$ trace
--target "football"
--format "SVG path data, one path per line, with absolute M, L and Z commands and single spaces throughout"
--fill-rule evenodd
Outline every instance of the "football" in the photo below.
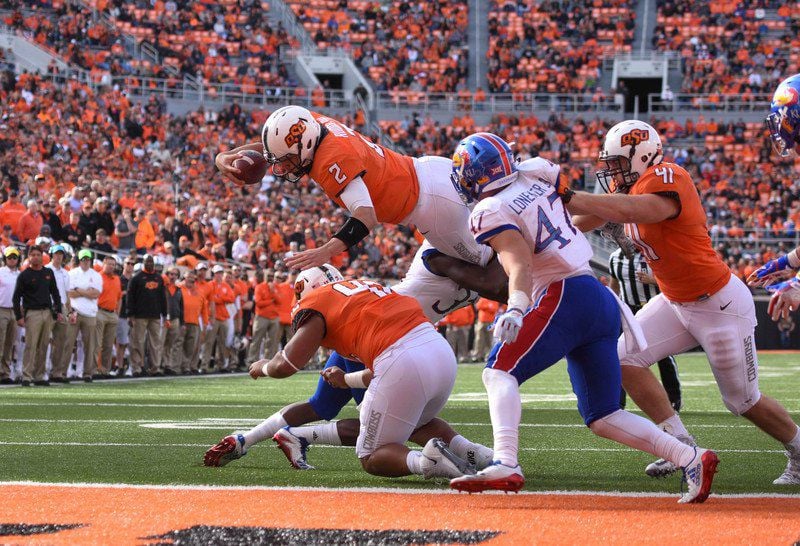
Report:
M 243 156 L 235 160 L 231 165 L 241 171 L 239 178 L 247 185 L 260 184 L 268 169 L 268 163 L 260 152 L 252 150 L 246 150 L 240 153 Z

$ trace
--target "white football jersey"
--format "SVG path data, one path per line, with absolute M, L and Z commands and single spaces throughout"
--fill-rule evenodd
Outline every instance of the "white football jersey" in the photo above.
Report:
M 533 283 L 530 294 L 534 300 L 549 284 L 568 277 L 591 272 L 589 261 L 593 253 L 591 246 L 582 233 L 572 225 L 569 215 L 554 188 L 561 167 L 539 157 L 523 161 L 518 167 L 519 175 L 514 182 L 495 195 L 481 200 L 475 207 L 470 217 L 470 228 L 477 242 L 484 243 L 496 234 L 509 229 L 516 229 L 521 233 L 531 249 L 533 269 Z

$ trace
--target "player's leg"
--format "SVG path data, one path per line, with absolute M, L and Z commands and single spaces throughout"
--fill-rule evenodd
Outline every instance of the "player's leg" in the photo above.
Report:
M 449 159 L 431 156 L 415 159 L 415 165 L 420 187 L 420 193 L 417 205 L 412 213 L 403 223 L 413 223 L 420 232 L 432 245 L 445 254 L 484 266 L 490 259 L 493 251 L 487 246 L 478 244 L 468 229 L 469 211 L 450 180 L 452 163 Z
M 457 366 L 455 358 L 447 342 L 427 323 L 412 330 L 378 357 L 374 363 L 374 377 L 365 395 L 360 412 L 361 429 L 355 449 L 364 469 L 370 474 L 392 477 L 416 474 L 431 477 L 439 476 L 454 477 L 462 475 L 468 464 L 450 452 L 442 440 L 434 438 L 420 451 L 409 450 L 404 444 L 415 430 L 430 422 L 445 404 L 454 384 Z
M 682 405 L 682 398 L 680 380 L 679 378 L 677 364 L 673 356 L 669 356 L 658 361 L 657 365 L 662 384 L 667 394 L 669 400 L 675 412 L 680 412 Z
M 738 278 L 732 277 L 728 285 L 701 304 L 697 304 L 687 311 L 693 333 L 700 341 L 705 350 L 725 405 L 733 414 L 744 416 L 766 433 L 783 444 L 787 451 L 789 462 L 784 474 L 775 480 L 775 484 L 800 483 L 800 429 L 783 406 L 775 400 L 761 393 L 758 384 L 758 362 L 754 338 L 754 330 L 756 322 L 754 304 L 749 290 Z

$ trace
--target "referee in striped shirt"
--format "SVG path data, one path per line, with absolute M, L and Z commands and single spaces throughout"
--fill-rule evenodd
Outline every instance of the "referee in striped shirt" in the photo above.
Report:
M 644 305 L 648 301 L 660 292 L 643 256 L 636 247 L 633 257 L 629 258 L 619 249 L 613 252 L 609 257 L 610 288 L 617 292 L 635 315 Z M 662 382 L 671 404 L 677 413 L 680 409 L 682 404 L 680 382 L 678 377 L 677 366 L 673 356 L 669 356 L 657 362 Z M 625 391 L 621 396 L 621 405 L 625 407 Z

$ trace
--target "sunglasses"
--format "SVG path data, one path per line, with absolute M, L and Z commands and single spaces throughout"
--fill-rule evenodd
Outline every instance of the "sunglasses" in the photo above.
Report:
M 7 260 L 10 259 L 18 260 L 19 258 L 19 257 L 15 255 L 11 255 L 6 257 Z

